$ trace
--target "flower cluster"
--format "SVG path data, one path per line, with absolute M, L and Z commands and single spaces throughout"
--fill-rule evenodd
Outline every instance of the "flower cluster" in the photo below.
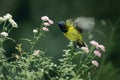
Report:
M 101 58 L 101 57 L 102 53 L 101 55 L 100 50 L 104 52 L 105 52 L 105 49 L 104 45 L 102 45 L 97 42 L 93 40 L 89 42 L 91 43 L 90 44 L 94 47 L 93 51 L 94 55 L 100 58 Z M 85 51 L 84 52 L 89 54 L 90 52 L 89 48 L 87 47 L 81 47 L 81 50 Z M 92 60 L 92 62 L 91 63 L 97 67 L 99 66 L 99 64 L 96 60 Z
M 12 15 L 8 13 L 9 14 L 7 14 L 2 17 L 0 17 L 0 22 L 4 22 L 8 20 L 9 22 L 9 23 L 13 26 L 11 27 L 18 28 L 18 26 L 16 22 L 12 19 Z
M 39 50 L 35 50 L 35 51 L 33 49 L 37 41 L 42 37 L 45 35 L 45 32 L 49 31 L 49 29 L 46 27 L 51 26 L 54 22 L 51 19 L 50 20 L 48 16 L 43 16 L 43 17 L 41 17 L 42 22 L 41 23 L 40 27 L 38 27 L 33 29 L 33 33 L 34 33 L 34 35 L 32 40 L 30 40 L 31 42 L 30 44 L 31 44 L 31 53 L 33 53 L 33 55 L 37 55 L 39 53 Z M 31 43 L 32 43 L 32 44 Z
M 99 44 L 99 43 L 93 40 L 89 42 L 91 43 L 90 44 L 94 46 L 98 49 L 98 48 L 105 52 L 105 48 L 104 45 Z
M 2 17 L 0 17 L 0 24 L 4 23 L 2 24 L 4 24 L 3 27 L 1 34 L 0 32 L 1 36 L 7 37 L 9 32 L 13 29 L 12 28 L 18 28 L 18 26 L 16 22 L 12 19 L 12 15 L 10 15 L 9 13 L 7 14 Z M 11 28 L 9 29 L 8 28 L 11 24 Z M 10 23 L 5 23 L 8 22 Z
M 43 20 L 43 26 L 45 27 L 41 28 L 45 31 L 49 31 L 50 30 L 46 27 L 51 25 L 55 23 L 51 20 L 51 18 L 50 20 L 48 16 L 44 16 L 42 17 L 41 18 L 42 22 Z
M 6 21 L 10 19 L 12 19 L 12 15 L 10 15 L 9 13 L 7 14 L 2 17 L 0 17 L 0 22 L 2 22 Z
M 40 27 L 42 30 L 47 32 L 48 30 L 49 32 L 48 26 L 52 26 L 50 25 L 54 24 L 53 20 L 52 20 L 47 16 L 42 16 L 41 18 L 42 22 Z M 38 27 L 37 29 L 33 29 L 33 33 L 38 33 L 39 32 Z
M 100 58 L 102 54 L 100 52 L 101 49 L 104 53 L 105 51 L 105 47 L 97 42 L 93 40 L 89 42 L 91 43 L 90 44 L 94 46 L 96 49 L 94 50 L 94 54 Z M 99 65 L 99 64 L 96 60 L 92 60 L 92 64 L 96 66 L 97 68 Z

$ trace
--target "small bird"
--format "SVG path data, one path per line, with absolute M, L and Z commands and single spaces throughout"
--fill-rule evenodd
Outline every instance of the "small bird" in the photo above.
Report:
M 72 19 L 67 19 L 66 21 L 62 21 L 58 22 L 58 25 L 60 29 L 63 33 L 65 37 L 69 39 L 70 41 L 74 42 L 75 46 L 78 45 L 80 47 L 86 46 L 85 45 L 85 44 L 83 40 L 82 34 L 83 30 L 87 30 L 88 29 L 89 31 L 89 28 L 85 26 L 91 25 L 89 26 L 94 26 L 94 20 L 91 19 L 93 18 L 86 18 L 78 17 L 80 18 Z M 80 20 L 81 21 L 83 22 L 81 24 Z M 87 21 L 85 22 L 82 21 Z M 91 20 L 88 20 L 89 19 Z

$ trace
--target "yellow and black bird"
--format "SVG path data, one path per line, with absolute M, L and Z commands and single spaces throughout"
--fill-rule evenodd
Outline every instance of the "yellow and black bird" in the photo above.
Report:
M 69 19 L 65 21 L 62 21 L 58 22 L 59 27 L 62 32 L 63 32 L 64 36 L 70 40 L 71 41 L 78 45 L 80 47 L 85 46 L 85 44 L 83 40 L 82 33 L 84 29 L 87 29 L 86 24 L 88 25 L 89 24 L 92 26 L 91 23 L 92 22 L 92 24 L 94 23 L 93 22 L 95 21 L 91 21 L 93 19 L 87 20 L 89 19 L 88 17 L 85 21 L 87 22 L 84 23 L 84 18 L 78 18 L 74 19 Z M 79 22 L 80 19 L 81 22 Z M 85 27 L 84 25 L 85 23 Z

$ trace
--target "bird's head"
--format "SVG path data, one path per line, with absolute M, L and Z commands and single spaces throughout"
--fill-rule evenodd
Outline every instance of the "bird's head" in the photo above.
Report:
M 61 21 L 57 23 L 59 24 L 58 25 L 61 31 L 65 33 L 66 31 L 67 33 L 67 29 L 65 21 Z

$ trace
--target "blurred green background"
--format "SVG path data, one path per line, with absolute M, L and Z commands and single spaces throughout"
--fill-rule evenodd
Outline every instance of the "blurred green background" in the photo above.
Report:
M 120 0 L 0 0 L 0 16 L 2 16 L 6 14 L 6 13 L 10 13 L 18 24 L 19 26 L 19 28 L 18 29 L 14 29 L 10 35 L 13 38 L 19 43 L 21 42 L 20 39 L 23 38 L 31 38 L 33 34 L 32 33 L 32 29 L 36 27 L 40 26 L 41 20 L 41 16 L 47 15 L 48 16 L 55 22 L 68 19 L 69 18 L 74 18 L 82 16 L 90 17 L 94 17 L 96 20 L 96 24 L 94 29 L 92 33 L 93 38 L 91 39 L 90 40 L 87 34 L 88 33 L 84 33 L 84 38 L 86 43 L 93 39 L 105 45 L 107 50 L 105 54 L 105 62 L 102 67 L 98 76 L 99 80 L 119 80 L 120 78 L 119 72 L 120 66 L 120 24 L 117 24 L 118 21 L 119 22 L 120 16 Z M 38 49 L 43 49 L 46 51 L 46 55 L 52 57 L 55 62 L 57 62 L 57 59 L 62 57 L 63 51 L 61 51 L 67 47 L 66 45 L 70 42 L 62 35 L 62 34 L 56 24 L 52 26 L 51 25 L 49 33 L 48 31 L 46 35 L 46 36 L 39 41 L 35 48 Z M 9 54 L 14 53 L 14 48 L 15 46 L 16 45 L 11 42 L 7 42 L 4 44 L 6 44 L 5 48 Z M 24 47 L 26 50 L 30 50 L 29 49 L 25 47 L 29 47 L 29 45 L 26 46 L 27 43 L 24 42 Z M 107 21 L 106 22 L 105 25 L 103 20 Z M 102 23 L 101 21 L 102 19 Z

